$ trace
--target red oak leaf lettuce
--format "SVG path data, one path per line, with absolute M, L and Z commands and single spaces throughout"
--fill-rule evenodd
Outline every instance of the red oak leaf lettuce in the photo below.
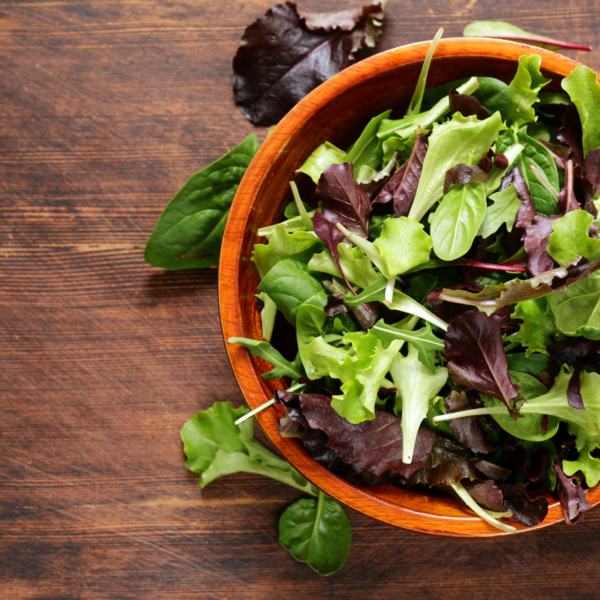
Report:
M 465 117 L 475 115 L 480 121 L 489 118 L 490 116 L 489 112 L 483 107 L 481 103 L 476 97 L 466 94 L 459 93 L 454 87 L 449 90 L 449 104 L 451 113 L 460 112 Z

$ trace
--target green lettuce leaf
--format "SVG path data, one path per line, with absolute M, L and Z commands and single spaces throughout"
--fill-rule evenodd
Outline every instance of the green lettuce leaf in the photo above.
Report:
M 567 213 L 553 223 L 553 233 L 549 234 L 547 250 L 551 257 L 560 265 L 565 265 L 575 261 L 582 256 L 592 261 L 596 259 L 600 253 L 600 239 L 591 238 L 589 233 L 594 217 L 585 210 L 575 210 Z
M 181 431 L 181 435 L 187 460 L 185 464 L 187 468 L 200 476 L 199 482 L 201 489 L 220 476 L 240 472 L 257 473 L 271 478 L 315 496 L 319 491 L 286 461 L 264 447 L 253 436 L 253 421 L 249 419 L 236 426 L 235 421 L 249 411 L 245 407 L 233 408 L 229 402 L 217 402 L 207 410 L 198 412 L 192 419 L 185 423 Z
M 218 265 L 222 239 L 229 210 L 240 181 L 260 145 L 256 134 L 250 134 L 237 146 L 232 149 L 221 158 L 191 177 L 179 192 L 171 200 L 160 217 L 147 244 L 144 256 L 146 261 L 154 266 L 170 269 L 181 269 L 202 268 Z
M 422 422 L 427 415 L 431 400 L 436 397 L 438 393 L 446 383 L 448 379 L 448 370 L 444 367 L 436 367 L 433 373 L 419 361 L 418 350 L 410 343 L 407 357 L 398 354 L 392 363 L 390 371 L 394 382 L 397 388 L 396 401 L 396 414 L 400 407 L 402 412 L 401 421 L 403 440 L 403 455 L 402 459 L 405 464 L 411 464 L 418 431 Z
M 537 120 L 536 114 L 533 105 L 539 101 L 538 96 L 539 91 L 552 80 L 544 77 L 543 77 L 540 70 L 541 62 L 541 57 L 538 55 L 520 56 L 517 73 L 509 85 L 512 100 L 508 120 L 517 126 Z
M 271 340 L 277 313 L 277 306 L 266 293 L 262 292 L 256 295 L 263 303 L 263 307 L 260 313 L 261 317 L 262 335 L 264 340 L 269 341 Z
M 315 338 L 321 336 L 325 324 L 327 319 L 324 309 L 320 306 L 304 303 L 298 309 L 296 317 L 296 336 L 298 347 L 300 357 L 308 378 L 312 379 L 317 376 L 313 370 L 312 363 L 304 358 L 301 351 Z
M 376 152 L 380 141 L 377 137 L 377 132 L 380 122 L 389 117 L 391 109 L 371 119 L 361 134 L 348 153 L 346 160 L 340 162 L 352 162 L 354 176 L 358 184 L 364 183 L 370 179 L 370 177 L 361 177 L 360 174 L 369 172 L 362 167 L 367 167 L 373 171 L 377 171 L 382 162 L 383 156 L 383 152 Z
M 515 222 L 518 209 L 520 205 L 520 201 L 517 195 L 515 187 L 511 184 L 509 187 L 502 191 L 494 193 L 490 197 L 493 203 L 486 208 L 485 216 L 477 234 L 485 238 L 497 232 L 504 223 L 507 227 L 507 231 L 511 232 Z
M 526 349 L 526 356 L 529 357 L 534 353 L 548 354 L 547 346 L 552 343 L 556 330 L 553 319 L 548 310 L 547 297 L 534 299 L 520 302 L 516 305 L 513 318 L 522 320 L 523 321 L 514 339 L 520 342 Z
M 338 252 L 341 265 L 347 278 L 351 283 L 356 285 L 361 288 L 365 288 L 378 280 L 378 276 L 372 265 L 371 260 L 363 253 L 361 249 L 342 242 L 338 246 Z M 319 254 L 314 254 L 308 264 L 308 270 L 326 273 L 341 279 L 341 275 L 333 257 L 328 249 L 326 249 Z
M 370 333 L 357 332 L 344 335 L 344 342 L 352 345 L 353 355 L 346 349 L 337 348 L 329 344 L 321 337 L 314 338 L 302 351 L 303 358 L 311 363 L 315 377 L 330 376 L 343 382 L 341 395 L 334 396 L 331 405 L 337 412 L 351 423 L 355 424 L 375 417 L 374 409 L 378 391 L 402 343 L 399 339 L 391 343 L 385 350 L 381 341 Z
M 580 65 L 573 70 L 570 75 L 562 80 L 561 87 L 567 92 L 578 111 L 581 120 L 584 157 L 591 151 L 600 147 L 600 86 L 597 81 L 597 74 L 586 66 Z
M 452 120 L 446 123 L 434 126 L 433 132 L 429 139 L 429 147 L 424 161 L 422 173 L 415 199 L 408 216 L 419 222 L 433 205 L 442 198 L 446 172 L 452 167 L 461 163 L 467 163 L 470 159 L 473 164 L 477 164 L 495 142 L 504 126 L 499 111 L 489 118 L 479 122 L 474 116 L 465 118 L 459 113 L 455 113 Z
M 340 164 L 347 161 L 347 153 L 333 145 L 329 142 L 325 142 L 316 148 L 297 171 L 304 173 L 310 177 L 317 184 L 322 173 L 332 164 Z
M 311 232 L 304 231 L 288 232 L 283 224 L 279 224 L 273 228 L 267 244 L 255 244 L 252 261 L 256 266 L 259 272 L 261 279 L 264 278 L 273 266 L 284 259 L 293 257 L 302 262 L 308 262 L 313 253 L 325 245 Z M 317 244 L 319 248 L 314 248 Z
M 451 261 L 461 257 L 468 252 L 471 247 L 486 214 L 486 202 L 485 187 L 483 183 L 470 183 L 463 185 L 454 185 L 442 199 L 436 211 L 430 215 L 431 233 L 435 255 L 442 260 Z
M 294 380 L 298 380 L 304 374 L 302 370 L 302 364 L 299 355 L 293 363 L 287 360 L 267 341 L 261 341 L 243 338 L 232 337 L 228 339 L 228 343 L 241 345 L 248 349 L 253 356 L 259 357 L 270 363 L 275 368 L 267 373 L 262 374 L 263 378 L 268 380 L 283 377 L 288 377 Z
M 593 451 L 600 449 L 600 436 L 588 436 L 586 432 L 581 428 L 574 424 L 570 423 L 568 427 L 569 433 L 576 437 L 576 448 L 579 453 L 578 459 L 574 461 L 563 460 L 563 470 L 566 475 L 570 477 L 574 475 L 577 471 L 581 471 L 584 475 L 586 479 L 586 483 L 588 487 L 595 487 L 600 481 L 600 459 L 590 456 Z

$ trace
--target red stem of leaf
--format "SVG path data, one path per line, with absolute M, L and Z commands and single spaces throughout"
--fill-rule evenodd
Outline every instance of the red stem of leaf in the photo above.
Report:
M 586 51 L 590 51 L 592 50 L 591 46 L 574 44 L 541 37 L 530 36 L 506 35 L 500 36 L 480 36 L 478 37 L 490 38 L 494 38 L 527 42 L 533 42 L 550 45 L 562 48 L 569 49 Z
M 474 261 L 467 259 L 461 259 L 458 261 L 461 265 L 468 266 L 488 270 L 508 271 L 513 272 L 523 272 L 527 271 L 527 267 L 521 266 L 513 266 L 509 264 L 493 264 Z

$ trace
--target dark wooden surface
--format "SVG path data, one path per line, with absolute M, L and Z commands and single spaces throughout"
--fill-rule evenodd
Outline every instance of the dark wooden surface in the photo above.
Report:
M 146 266 L 141 254 L 161 209 L 189 175 L 217 158 L 253 129 L 231 101 L 231 61 L 244 28 L 271 5 L 271 1 L 85 1 L 3 0 L 0 9 L 0 599 L 198 598 L 203 599 L 362 598 L 600 598 L 597 556 L 600 545 L 600 512 L 594 511 L 577 527 L 560 526 L 516 538 L 475 541 L 433 538 L 390 528 L 352 513 L 354 542 L 344 570 L 326 580 L 292 559 L 277 543 L 277 517 L 298 494 L 282 485 L 256 476 L 236 475 L 218 480 L 200 493 L 196 477 L 185 470 L 179 432 L 184 421 L 216 400 L 242 401 L 226 358 L 217 309 L 216 271 L 167 273 Z M 505 19 L 548 35 L 600 47 L 600 6 L 593 0 L 507 0 L 497 3 L 469 0 L 391 0 L 381 50 L 431 37 L 440 24 L 448 36 L 459 35 L 467 21 L 485 18 Z M 345 7 L 347 1 L 310 0 L 302 4 L 311 9 Z M 600 52 L 568 54 L 599 70 Z

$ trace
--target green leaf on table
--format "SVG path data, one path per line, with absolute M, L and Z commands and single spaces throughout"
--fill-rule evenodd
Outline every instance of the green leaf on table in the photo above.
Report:
M 585 477 L 587 486 L 590 488 L 595 487 L 600 481 L 600 458 L 594 457 L 590 454 L 600 448 L 600 436 L 588 436 L 586 432 L 581 428 L 573 424 L 569 424 L 568 428 L 568 432 L 576 438 L 576 448 L 579 454 L 578 459 L 573 461 L 564 460 L 562 465 L 564 473 L 571 478 L 577 471 L 581 471 Z
M 558 329 L 568 336 L 582 336 L 594 340 L 600 340 L 600 276 L 594 275 L 582 281 L 574 284 L 563 291 L 554 293 L 548 296 L 548 305 L 554 317 L 554 321 Z
M 426 417 L 430 403 L 446 383 L 448 379 L 448 370 L 444 367 L 436 367 L 432 373 L 419 359 L 417 349 L 410 343 L 407 357 L 398 354 L 392 363 L 390 371 L 395 385 L 397 387 L 395 412 L 402 411 L 401 422 L 403 437 L 403 454 L 402 459 L 405 464 L 411 464 L 418 431 L 422 422 Z
M 485 238 L 497 232 L 504 223 L 510 233 L 513 228 L 520 203 L 515 187 L 511 184 L 509 187 L 502 191 L 494 193 L 489 198 L 494 202 L 486 208 L 485 215 L 477 234 Z
M 568 265 L 583 256 L 593 262 L 600 252 L 600 239 L 590 237 L 589 232 L 594 219 L 591 214 L 583 210 L 573 210 L 553 222 L 553 233 L 549 234 L 547 250 L 549 255 L 560 265 Z
M 444 352 L 444 341 L 433 334 L 430 323 L 427 323 L 422 329 L 415 331 L 403 329 L 386 324 L 383 320 L 379 320 L 371 329 L 371 334 L 383 341 L 384 347 L 388 347 L 394 340 L 401 340 L 405 342 L 409 342 L 417 350 L 419 360 L 430 372 L 435 372 L 436 368 L 435 363 L 435 356 L 437 352 Z
M 311 232 L 303 231 L 287 232 L 284 225 L 280 224 L 273 228 L 267 244 L 255 244 L 252 261 L 256 266 L 262 280 L 273 266 L 284 259 L 294 257 L 294 259 L 303 262 L 308 262 L 313 254 L 317 250 L 315 246 L 324 247 L 323 243 Z
M 363 289 L 378 280 L 378 276 L 372 265 L 371 260 L 357 247 L 353 247 L 343 242 L 338 245 L 338 253 L 341 265 L 348 280 L 359 287 Z M 324 272 L 340 279 L 341 275 L 333 257 L 328 249 L 324 249 L 320 254 L 314 254 L 307 265 L 310 271 Z
M 548 310 L 547 298 L 544 297 L 520 302 L 516 305 L 513 318 L 522 320 L 523 321 L 514 339 L 520 342 L 526 349 L 526 356 L 529 357 L 534 353 L 548 354 L 547 346 L 552 343 L 556 330 L 553 319 Z
M 479 122 L 474 116 L 465 118 L 459 113 L 454 113 L 452 121 L 439 125 L 435 125 L 429 140 L 429 145 L 415 199 L 408 216 L 419 222 L 433 205 L 442 198 L 446 172 L 452 167 L 461 163 L 477 164 L 495 142 L 504 126 L 499 111 L 489 118 Z
M 370 177 L 359 177 L 362 167 L 368 167 L 376 172 L 381 165 L 383 157 L 383 153 L 376 152 L 379 142 L 377 136 L 377 132 L 380 122 L 389 117 L 391 110 L 389 110 L 371 119 L 361 134 L 348 153 L 344 162 L 349 162 L 353 164 L 353 171 L 355 179 L 359 184 L 364 183 L 370 179 Z
M 281 516 L 279 523 L 279 539 L 283 547 L 290 551 L 293 557 L 300 562 L 306 562 L 313 570 L 322 575 L 331 575 L 340 569 L 344 564 L 349 553 L 352 535 L 350 522 L 341 505 L 326 496 L 323 492 L 319 491 L 318 499 L 300 499 L 288 507 Z
M 513 123 L 518 126 L 530 122 L 537 120 L 536 114 L 533 105 L 538 102 L 538 95 L 541 89 L 552 80 L 547 78 L 542 75 L 540 70 L 541 64 L 541 57 L 538 55 L 520 56 L 517 72 L 509 85 L 512 100 L 511 107 L 508 117 L 508 121 Z
M 550 184 L 557 190 L 561 189 L 559 175 L 555 160 L 546 147 L 526 134 L 524 128 L 517 133 L 514 129 L 510 129 L 500 137 L 496 146 L 496 151 L 503 153 L 510 147 L 518 143 L 523 144 L 524 148 L 518 155 L 511 166 L 519 168 L 530 192 L 532 201 L 538 213 L 548 217 L 558 213 L 558 203 L 556 197 L 544 187 L 531 170 L 532 165 L 540 170 L 545 176 Z
M 160 217 L 147 244 L 144 255 L 146 262 L 154 266 L 170 269 L 181 269 L 202 268 L 218 265 L 222 239 L 229 210 L 240 181 L 260 145 L 256 134 L 250 134 L 237 146 L 232 149 L 221 158 L 191 177 L 179 192 L 171 200 Z
M 344 335 L 344 342 L 352 345 L 352 355 L 349 348 L 343 349 L 332 346 L 321 337 L 314 338 L 302 351 L 303 359 L 311 362 L 315 378 L 329 376 L 343 381 L 341 388 L 342 394 L 333 397 L 331 405 L 336 411 L 349 422 L 354 424 L 373 419 L 377 394 L 394 358 L 402 344 L 400 340 L 393 341 L 386 350 L 381 341 L 370 333 L 356 332 Z
M 477 235 L 486 214 L 486 199 L 484 183 L 468 183 L 463 185 L 453 185 L 443 198 L 435 212 L 430 215 L 431 231 L 434 253 L 440 260 L 451 261 L 461 257 L 469 251 Z
M 597 81 L 597 73 L 585 66 L 581 65 L 573 70 L 570 75 L 562 80 L 561 86 L 569 95 L 576 107 L 580 117 L 582 129 L 582 139 L 585 158 L 590 151 L 600 147 L 600 86 Z
M 548 416 L 547 431 L 543 431 L 544 414 L 528 414 L 515 420 L 508 414 L 491 414 L 493 418 L 503 430 L 520 439 L 539 442 L 553 437 L 557 432 L 560 420 L 554 416 Z M 519 395 L 526 400 L 534 399 L 547 393 L 547 388 L 532 375 L 517 371 L 510 370 L 509 372 L 512 382 L 519 386 Z M 501 400 L 486 395 L 480 395 L 486 407 L 500 407 L 504 406 Z
M 506 355 L 508 365 L 510 370 L 528 374 L 537 377 L 544 371 L 549 372 L 550 370 L 550 360 L 547 355 L 535 352 L 528 355 L 522 353 L 511 353 Z
M 233 408 L 229 402 L 216 402 L 207 410 L 198 412 L 192 419 L 185 423 L 181 431 L 181 435 L 187 460 L 185 464 L 187 468 L 200 476 L 199 480 L 200 488 L 204 487 L 220 476 L 240 472 L 257 473 L 271 478 L 313 495 L 317 495 L 317 489 L 286 461 L 264 447 L 253 436 L 253 421 L 249 419 L 236 426 L 235 421 L 249 411 L 245 407 Z
M 287 258 L 276 263 L 262 280 L 258 289 L 267 293 L 291 324 L 295 326 L 297 310 L 300 305 L 314 298 L 313 303 L 319 304 L 324 307 L 327 300 L 327 295 L 320 281 L 311 275 L 306 264 L 292 258 Z
M 325 142 L 316 148 L 297 171 L 304 173 L 310 177 L 317 185 L 321 175 L 327 168 L 333 164 L 340 164 L 347 161 L 347 153 L 333 145 L 329 142 Z
M 244 338 L 231 337 L 227 341 L 231 344 L 239 344 L 248 349 L 253 356 L 259 357 L 271 364 L 274 368 L 267 373 L 262 374 L 263 378 L 268 380 L 276 378 L 287 377 L 297 381 L 304 374 L 302 370 L 302 364 L 299 355 L 293 363 L 287 360 L 267 341 L 261 341 Z

